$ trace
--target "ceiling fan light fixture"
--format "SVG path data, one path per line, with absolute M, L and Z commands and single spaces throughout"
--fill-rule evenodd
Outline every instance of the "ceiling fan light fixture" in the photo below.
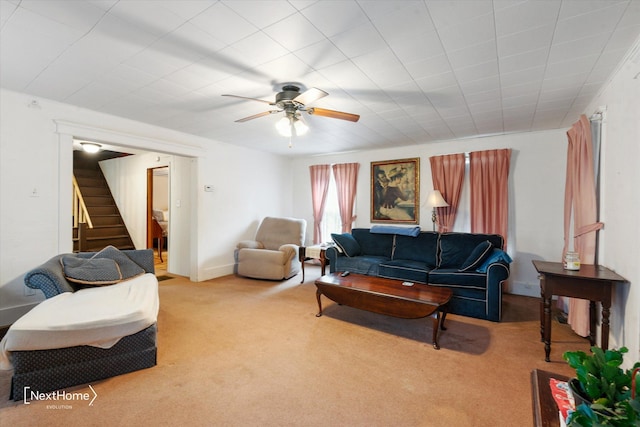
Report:
M 289 137 L 292 135 L 291 126 L 291 121 L 289 117 L 285 116 L 276 122 L 275 126 L 277 130 L 282 136 Z
M 294 122 L 294 126 L 296 133 L 297 136 L 301 136 L 305 134 L 306 134 L 309 129 L 309 127 L 301 120 L 296 118 Z

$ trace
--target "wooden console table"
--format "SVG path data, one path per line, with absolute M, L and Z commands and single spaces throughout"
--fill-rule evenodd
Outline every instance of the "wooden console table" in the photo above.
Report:
M 553 398 L 550 387 L 550 379 L 554 378 L 560 381 L 568 381 L 568 377 L 561 375 L 552 373 L 542 370 L 534 369 L 531 374 L 532 402 L 534 422 L 534 427 L 560 427 L 560 423 L 558 406 Z
M 533 260 L 533 264 L 540 275 L 541 303 L 540 308 L 541 321 L 540 326 L 541 337 L 545 345 L 545 361 L 549 362 L 551 334 L 551 301 L 553 295 L 572 297 L 590 300 L 589 314 L 590 318 L 590 339 L 591 345 L 595 345 L 596 316 L 595 302 L 601 302 L 602 306 L 601 339 L 601 346 L 605 351 L 608 347 L 610 310 L 613 286 L 616 282 L 626 282 L 626 279 L 605 267 L 594 265 L 581 265 L 580 270 L 565 270 L 562 263 Z

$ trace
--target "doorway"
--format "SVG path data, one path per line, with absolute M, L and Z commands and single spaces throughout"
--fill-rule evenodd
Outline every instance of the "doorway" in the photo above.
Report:
M 154 261 L 156 270 L 167 270 L 167 266 L 169 255 L 170 192 L 170 169 L 167 165 L 161 167 L 147 168 L 147 248 L 154 249 Z

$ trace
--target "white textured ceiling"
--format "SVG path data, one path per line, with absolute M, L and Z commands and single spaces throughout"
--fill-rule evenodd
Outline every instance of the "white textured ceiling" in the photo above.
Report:
M 4 88 L 140 121 L 224 142 L 287 155 L 304 155 L 417 144 L 472 136 L 570 127 L 612 73 L 640 35 L 640 0 L 533 0 L 319 1 L 99 0 L 0 0 L 0 84 Z M 264 103 L 220 96 L 232 94 L 272 101 L 284 83 L 297 82 L 303 89 L 318 87 L 330 94 L 310 105 L 358 114 L 362 117 L 357 123 L 317 116 L 305 116 L 311 131 L 295 139 L 290 150 L 287 139 L 277 135 L 274 125 L 279 118 L 273 114 L 240 124 L 233 121 L 274 108 Z

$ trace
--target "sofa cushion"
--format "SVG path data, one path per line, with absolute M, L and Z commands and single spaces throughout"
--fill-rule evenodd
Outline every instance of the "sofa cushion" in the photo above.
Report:
M 469 256 L 464 262 L 459 270 L 460 272 L 475 270 L 491 255 L 493 248 L 493 244 L 487 240 L 477 245 Z
M 511 257 L 505 252 L 499 249 L 494 248 L 491 253 L 483 263 L 477 268 L 477 272 L 486 273 L 489 265 L 493 263 L 502 261 L 508 264 L 512 262 Z
M 444 233 L 440 235 L 439 241 L 438 262 L 437 266 L 444 269 L 451 268 L 460 269 L 463 264 L 471 254 L 477 245 L 487 240 L 491 242 L 495 248 L 503 248 L 503 240 L 502 236 L 495 234 L 450 233 Z
M 360 245 L 350 233 L 337 234 L 333 233 L 331 235 L 333 240 L 344 254 L 349 257 L 359 256 L 362 253 Z
M 485 291 L 487 284 L 487 275 L 485 274 L 474 271 L 466 272 L 461 272 L 457 269 L 439 269 L 430 270 L 427 283 L 436 285 L 470 289 L 481 290 Z
M 426 284 L 427 282 L 428 273 L 430 269 L 426 263 L 419 261 L 394 259 L 396 260 L 390 260 L 380 263 L 378 274 L 381 277 L 408 281 Z
M 379 265 L 383 262 L 390 260 L 385 257 L 372 256 L 366 255 L 361 255 L 356 257 L 350 257 L 342 256 L 337 258 L 335 265 L 331 264 L 332 271 L 347 271 L 354 273 L 372 276 L 379 276 Z
M 361 247 L 361 254 L 391 258 L 393 249 L 394 235 L 390 234 L 371 234 L 369 229 L 358 228 L 354 228 L 351 233 Z
M 438 234 L 434 232 L 421 232 L 417 237 L 413 237 L 400 235 L 396 235 L 395 246 L 393 252 L 393 259 L 413 260 L 423 262 L 431 269 L 436 267 L 436 259 L 438 239 Z

